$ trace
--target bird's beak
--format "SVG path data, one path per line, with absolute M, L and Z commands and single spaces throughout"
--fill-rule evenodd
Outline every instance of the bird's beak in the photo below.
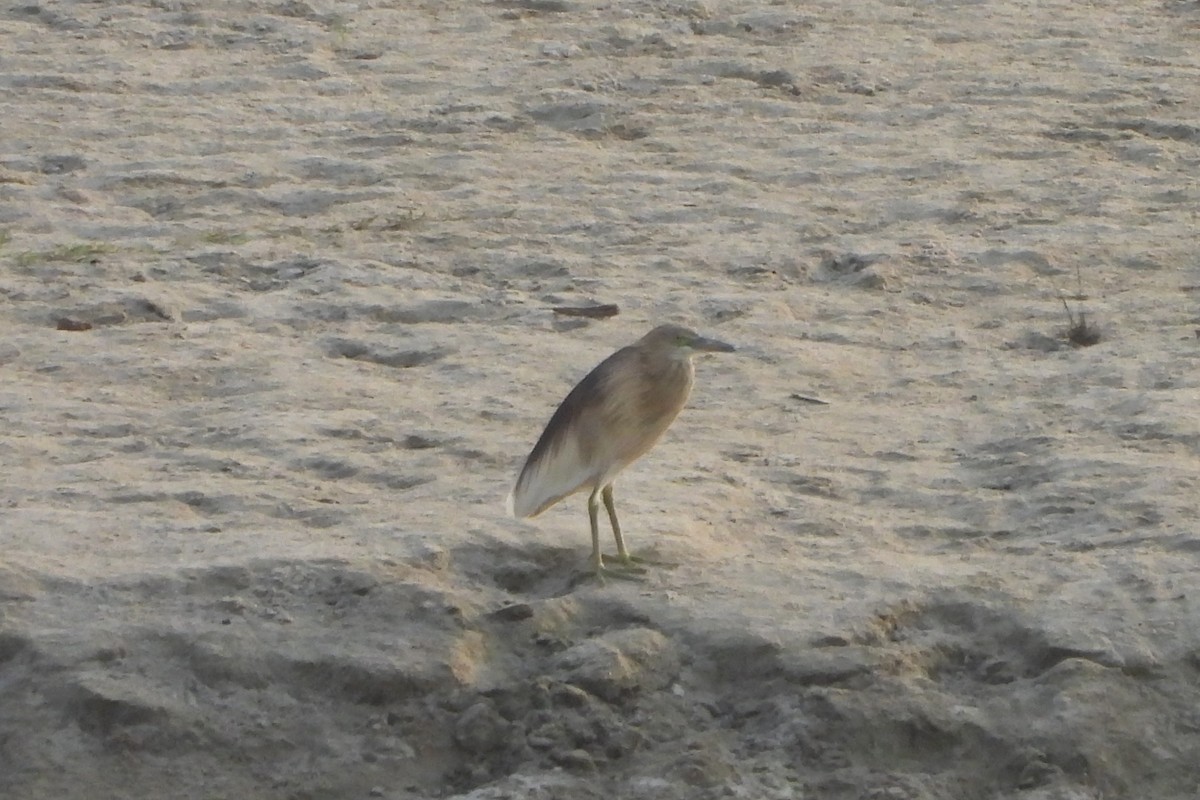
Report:
M 733 345 L 714 339 L 702 337 L 698 337 L 689 344 L 693 350 L 697 351 L 720 352 L 734 352 L 736 349 Z

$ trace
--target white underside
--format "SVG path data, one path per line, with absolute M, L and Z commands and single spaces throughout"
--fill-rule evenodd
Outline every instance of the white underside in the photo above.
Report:
M 534 517 L 556 502 L 582 489 L 597 486 L 597 475 L 583 462 L 573 437 L 569 437 L 547 457 L 529 465 L 508 497 L 507 507 L 510 514 L 517 517 Z

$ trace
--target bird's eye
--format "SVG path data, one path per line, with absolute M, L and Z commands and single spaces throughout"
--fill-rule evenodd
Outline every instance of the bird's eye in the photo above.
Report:
M 683 335 L 679 335 L 676 339 L 676 345 L 682 347 L 689 345 L 690 341 L 689 337 Z

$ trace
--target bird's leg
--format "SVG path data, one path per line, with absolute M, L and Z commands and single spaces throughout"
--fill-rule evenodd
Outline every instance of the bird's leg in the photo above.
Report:
M 626 546 L 615 509 L 613 494 L 613 487 L 609 483 L 601 492 L 603 501 L 609 517 L 618 551 L 618 556 L 627 570 L 642 571 L 634 564 L 643 560 L 631 555 Z
M 597 575 L 602 574 L 605 569 L 600 547 L 600 539 L 598 523 L 598 510 L 597 495 L 599 486 L 588 497 L 588 509 L 593 549 L 591 559 L 593 570 Z
M 626 546 L 615 509 L 612 483 L 602 488 L 602 497 L 611 525 L 618 551 L 618 556 L 622 561 L 628 563 L 632 560 Z
M 588 511 L 592 537 L 593 549 L 591 560 L 594 577 L 602 582 L 605 576 L 622 579 L 637 579 L 623 571 L 611 569 L 605 566 L 601 552 L 598 520 L 599 504 L 597 496 L 601 492 L 598 486 L 590 495 L 588 501 Z M 604 495 L 606 506 L 611 510 L 611 491 Z M 623 545 L 618 538 L 619 545 L 623 553 Z
M 645 571 L 635 564 L 648 564 L 662 566 L 676 566 L 670 563 L 632 555 L 626 547 L 615 509 L 613 494 L 613 488 L 611 484 L 602 489 L 602 496 L 612 527 L 618 550 L 618 556 L 628 570 Z

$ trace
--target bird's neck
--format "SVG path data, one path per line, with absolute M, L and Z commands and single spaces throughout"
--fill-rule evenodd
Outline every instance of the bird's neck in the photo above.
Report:
M 685 384 L 689 389 L 694 379 L 694 364 L 689 356 L 672 357 L 662 364 L 656 377 L 659 382 L 674 384 Z

